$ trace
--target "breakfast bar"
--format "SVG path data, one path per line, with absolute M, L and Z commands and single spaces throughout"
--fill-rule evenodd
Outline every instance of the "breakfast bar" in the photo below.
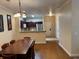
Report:
M 46 37 L 45 32 L 47 31 L 28 31 L 24 32 L 20 32 L 18 35 L 18 40 L 20 38 L 27 37 L 31 37 L 31 39 L 35 40 L 35 43 L 45 43 L 46 42 L 45 39 Z

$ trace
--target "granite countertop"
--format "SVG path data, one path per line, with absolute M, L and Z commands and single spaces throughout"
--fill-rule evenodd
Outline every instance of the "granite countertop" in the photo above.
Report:
M 45 32 L 47 31 L 20 31 L 20 33 L 36 33 Z

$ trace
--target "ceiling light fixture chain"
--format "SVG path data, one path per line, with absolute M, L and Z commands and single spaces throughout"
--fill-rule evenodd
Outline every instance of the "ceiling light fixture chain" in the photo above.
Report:
M 18 5 L 19 9 L 18 13 L 16 13 L 14 17 L 26 18 L 26 15 L 25 10 L 23 13 L 22 8 L 22 0 L 18 0 Z
M 19 0 L 19 12 L 21 15 L 22 17 L 22 9 L 21 0 Z

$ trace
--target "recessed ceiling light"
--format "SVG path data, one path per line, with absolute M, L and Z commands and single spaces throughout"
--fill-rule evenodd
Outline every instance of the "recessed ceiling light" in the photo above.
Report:
M 51 8 L 50 7 L 49 14 L 47 15 L 52 16 L 54 15 Z

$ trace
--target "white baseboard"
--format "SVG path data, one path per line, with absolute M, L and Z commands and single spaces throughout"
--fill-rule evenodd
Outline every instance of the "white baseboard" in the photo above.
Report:
M 67 49 L 65 49 L 63 45 L 59 43 L 59 46 L 70 56 L 72 56 L 70 52 L 67 51 Z
M 59 46 L 71 57 L 79 57 L 79 54 L 73 54 L 67 51 L 67 49 L 65 49 L 63 45 L 59 43 Z
M 35 44 L 46 44 L 46 42 L 35 42 Z
M 79 54 L 71 54 L 72 57 L 79 57 Z
M 46 41 L 60 41 L 58 39 L 54 38 L 46 38 Z

